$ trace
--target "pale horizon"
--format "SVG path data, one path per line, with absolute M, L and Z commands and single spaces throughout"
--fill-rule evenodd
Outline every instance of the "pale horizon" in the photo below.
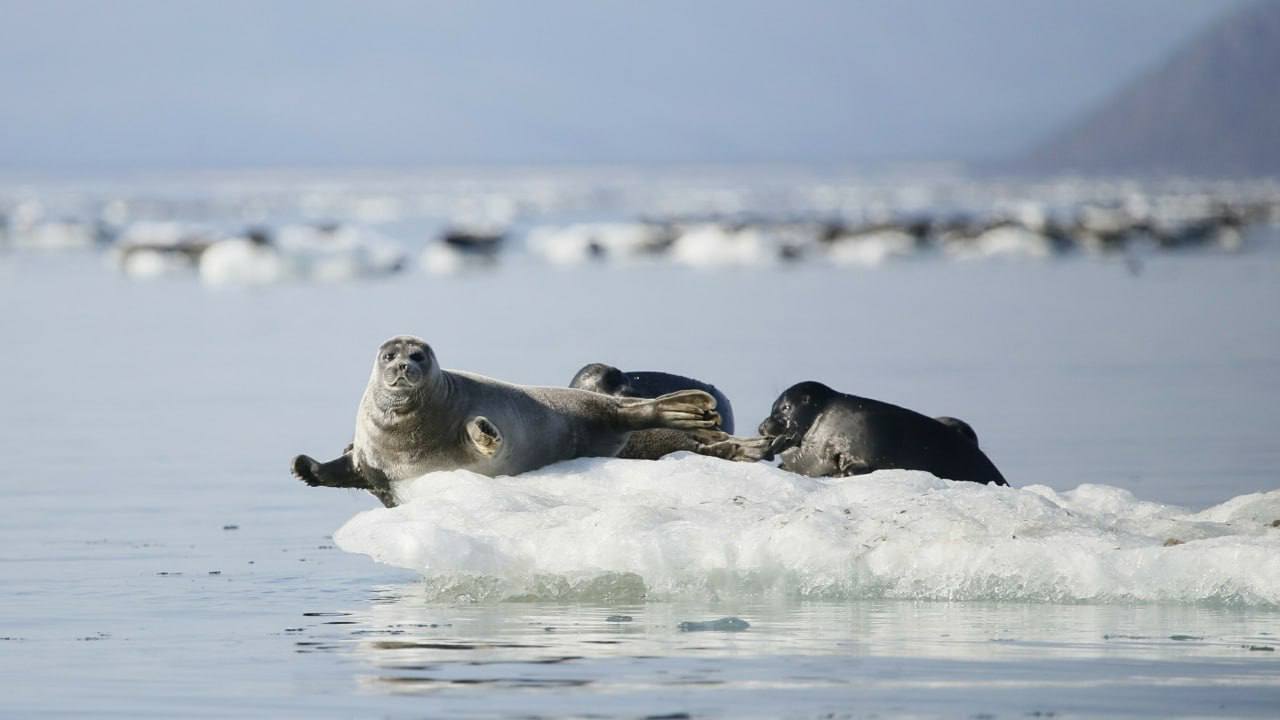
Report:
M 593 4 L 559 2 L 516 8 L 489 3 L 281 3 L 262 8 L 246 3 L 175 7 L 154 1 L 111 7 L 6 0 L 0 10 L 9 37 L 0 49 L 0 81 L 10 90 L 0 110 L 0 172 L 118 172 L 258 168 L 485 166 L 849 165 L 984 161 L 1024 150 L 1095 106 L 1167 57 L 1174 48 L 1241 3 L 1233 0 L 1173 5 L 1152 0 L 1044 5 L 991 0 L 968 4 L 803 3 Z

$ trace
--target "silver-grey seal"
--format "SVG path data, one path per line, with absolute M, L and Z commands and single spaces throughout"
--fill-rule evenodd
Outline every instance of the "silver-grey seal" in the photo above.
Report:
M 309 485 L 368 489 L 387 506 L 395 505 L 394 483 L 434 471 L 465 469 L 492 477 L 517 474 L 570 458 L 617 455 L 632 431 L 665 428 L 683 431 L 715 431 L 720 425 L 714 397 L 700 390 L 677 391 L 654 399 L 624 398 L 569 388 L 521 386 L 470 373 L 441 369 L 429 344 L 412 336 L 398 336 L 381 344 L 358 411 L 353 445 L 341 457 L 323 464 L 303 454 L 293 459 L 292 472 Z

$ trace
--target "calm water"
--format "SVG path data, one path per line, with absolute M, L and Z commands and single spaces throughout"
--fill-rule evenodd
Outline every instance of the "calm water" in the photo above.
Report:
M 1025 717 L 1029 714 L 1272 717 L 1280 703 L 1280 613 L 1263 607 L 1117 606 L 862 601 L 836 604 L 766 604 L 750 599 L 630 605 L 452 604 L 431 603 L 417 576 L 333 548 L 331 532 L 374 500 L 358 493 L 304 488 L 285 469 L 293 453 L 333 454 L 346 444 L 374 348 L 387 335 L 414 332 L 432 341 L 443 364 L 528 383 L 564 384 L 585 361 L 679 371 L 713 381 L 731 397 L 743 428 L 756 423 L 780 389 L 803 378 L 970 421 L 1011 483 L 1068 489 L 1087 481 L 1125 487 L 1144 499 L 1202 507 L 1245 493 L 1280 488 L 1280 254 L 1266 248 L 1248 255 L 1155 257 L 1137 277 L 1108 262 L 905 264 L 864 272 L 814 268 L 708 273 L 651 268 L 563 271 L 522 267 L 446 279 L 412 275 L 376 283 L 213 292 L 185 279 L 131 284 L 93 256 L 0 255 L 0 451 L 7 460 L 0 478 L 0 673 L 5 679 L 0 715 L 230 716 L 672 715 Z M 727 616 L 751 622 L 743 632 L 679 632 L 678 623 Z

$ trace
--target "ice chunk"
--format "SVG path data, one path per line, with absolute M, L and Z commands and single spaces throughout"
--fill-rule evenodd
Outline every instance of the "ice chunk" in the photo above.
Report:
M 904 230 L 888 228 L 862 233 L 833 242 L 827 250 L 827 255 L 835 264 L 864 266 L 871 267 L 880 265 L 892 258 L 909 256 L 915 253 L 919 244 L 916 238 Z
M 746 621 L 736 617 L 726 617 L 708 621 L 686 621 L 679 623 L 678 630 L 685 632 L 715 631 L 726 632 L 736 632 L 748 629 L 751 625 Z
M 262 285 L 290 281 L 341 281 L 389 274 L 398 271 L 404 262 L 404 254 L 397 243 L 368 228 L 353 226 L 321 226 L 289 225 L 279 229 L 273 238 L 262 241 L 249 237 L 228 238 L 214 243 L 199 256 L 199 273 L 203 282 L 213 285 Z
M 281 282 L 289 276 L 289 265 L 274 247 L 257 244 L 246 238 L 230 238 L 213 243 L 199 258 L 198 269 L 201 280 L 210 285 L 232 284 L 263 285 Z
M 675 262 L 695 267 L 754 266 L 767 264 L 773 261 L 777 253 L 771 238 L 761 229 L 750 227 L 738 229 L 717 224 L 706 224 L 689 228 L 677 238 L 672 249 L 672 256 Z
M 434 473 L 401 484 L 397 489 L 402 506 L 359 513 L 334 535 L 340 547 L 392 565 L 421 571 L 440 595 L 471 598 L 558 597 L 782 596 L 812 598 L 899 598 L 1073 602 L 1206 602 L 1280 606 L 1280 529 L 1271 526 L 1280 516 L 1280 491 L 1243 496 L 1200 512 L 1139 500 L 1121 489 L 1091 484 L 1063 493 L 1041 486 L 1013 488 L 944 481 L 922 472 L 886 471 L 843 479 L 808 479 L 765 464 L 734 463 L 682 453 L 656 461 L 582 458 L 515 477 L 489 478 L 465 471 Z
M 547 226 L 535 228 L 528 235 L 527 242 L 531 251 L 555 265 L 575 265 L 594 260 L 632 260 L 655 256 L 665 251 L 670 241 L 667 229 L 660 225 L 645 223 L 583 223 L 562 227 Z

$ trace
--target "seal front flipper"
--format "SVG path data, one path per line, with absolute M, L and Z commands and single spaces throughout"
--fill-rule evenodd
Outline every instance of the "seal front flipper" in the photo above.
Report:
M 788 451 L 793 451 L 799 444 L 795 437 L 789 434 L 773 435 L 763 433 L 759 436 L 766 442 L 766 446 L 762 452 L 762 459 L 770 461 Z
M 483 456 L 491 458 L 497 455 L 501 447 L 503 440 L 501 432 L 493 423 L 483 416 L 475 416 L 465 424 L 465 430 L 467 437 L 472 447 Z
M 825 475 L 829 477 L 846 477 L 867 474 L 874 470 L 865 461 L 847 451 L 831 450 L 829 461 L 831 468 Z
M 351 454 L 346 454 L 329 462 L 321 463 L 306 455 L 300 455 L 294 458 L 291 469 L 293 474 L 308 485 L 314 487 L 334 487 L 373 490 L 367 479 L 356 470 Z
M 720 416 L 715 412 L 716 400 L 709 394 L 699 390 L 685 390 L 667 394 L 654 399 L 620 398 L 617 416 L 625 428 L 632 430 L 641 430 L 659 428 L 668 428 L 684 430 L 715 429 L 720 428 Z
M 363 472 L 356 468 L 353 457 L 349 451 L 338 458 L 329 462 L 321 463 L 306 455 L 298 455 L 293 461 L 291 469 L 293 474 L 308 485 L 314 487 L 327 487 L 361 489 L 371 493 L 388 508 L 396 506 L 397 502 L 389 480 L 382 472 L 367 467 Z

